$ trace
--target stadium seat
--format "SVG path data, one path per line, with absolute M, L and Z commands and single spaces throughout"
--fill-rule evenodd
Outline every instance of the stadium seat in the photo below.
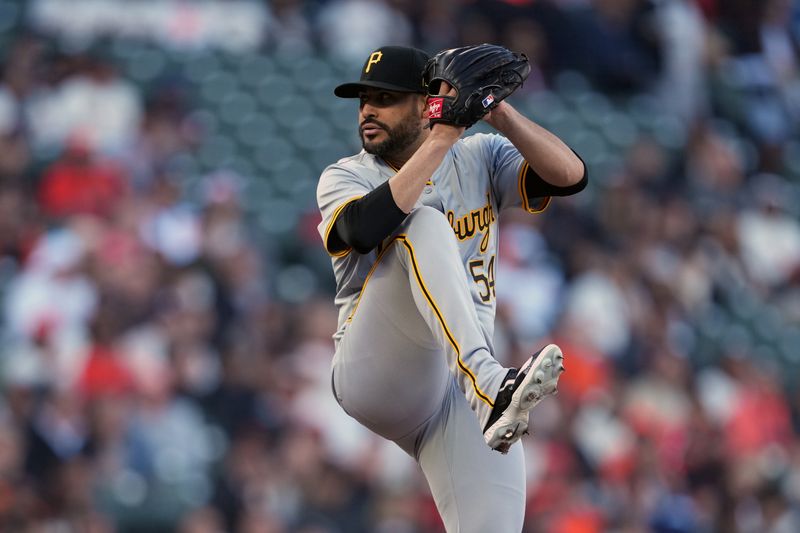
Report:
M 241 84 L 250 89 L 257 87 L 260 82 L 266 77 L 270 76 L 274 71 L 276 67 L 274 63 L 270 57 L 260 53 L 247 53 L 240 56 L 237 61 L 235 67 L 236 74 Z
M 183 74 L 190 83 L 199 83 L 209 76 L 222 73 L 220 60 L 214 52 L 206 49 L 201 49 L 185 55 L 183 63 Z
M 269 141 L 270 135 L 274 133 L 276 129 L 275 122 L 271 116 L 262 112 L 256 112 L 245 117 L 236 125 L 235 132 L 237 141 L 247 146 L 254 147 L 259 147 Z
M 617 150 L 625 150 L 631 147 L 640 137 L 641 132 L 636 123 L 625 113 L 616 110 L 612 110 L 603 116 L 599 125 L 600 131 L 603 133 L 605 140 Z
M 286 100 L 292 97 L 295 92 L 293 83 L 291 78 L 280 72 L 275 71 L 266 76 L 261 78 L 254 89 L 258 102 L 267 109 L 274 109 L 285 104 Z
M 257 107 L 255 99 L 248 92 L 231 91 L 221 97 L 219 104 L 219 114 L 221 119 L 228 124 L 233 125 L 238 125 L 256 113 Z
M 154 47 L 142 47 L 135 51 L 133 55 L 127 59 L 127 73 L 133 81 L 140 83 L 148 83 L 158 78 L 164 73 L 168 63 L 167 56 L 161 49 Z

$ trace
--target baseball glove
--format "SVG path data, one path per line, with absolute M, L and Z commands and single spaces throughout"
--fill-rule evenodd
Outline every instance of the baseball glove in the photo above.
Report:
M 423 82 L 428 88 L 428 107 L 431 126 L 439 122 L 469 128 L 523 84 L 530 71 L 530 65 L 526 56 L 520 53 L 515 53 L 501 46 L 488 44 L 443 50 L 427 61 L 423 74 Z M 456 89 L 456 96 L 437 95 L 443 80 Z

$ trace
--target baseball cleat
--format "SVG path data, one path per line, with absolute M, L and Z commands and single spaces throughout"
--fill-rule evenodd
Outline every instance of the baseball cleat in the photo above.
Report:
M 532 356 L 518 371 L 510 371 L 496 398 L 495 405 L 484 430 L 485 441 L 493 449 L 506 454 L 512 445 L 524 434 L 528 434 L 529 418 L 529 411 L 544 398 L 557 393 L 557 383 L 560 376 L 565 370 L 561 349 L 556 344 L 549 344 Z

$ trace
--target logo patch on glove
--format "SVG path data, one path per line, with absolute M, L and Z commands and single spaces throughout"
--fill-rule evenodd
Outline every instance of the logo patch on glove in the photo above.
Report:
M 429 97 L 428 100 L 428 111 L 430 119 L 437 119 L 442 117 L 443 105 L 443 98 L 439 97 Z
M 487 108 L 494 103 L 495 100 L 493 94 L 489 94 L 482 100 L 482 104 L 484 108 Z

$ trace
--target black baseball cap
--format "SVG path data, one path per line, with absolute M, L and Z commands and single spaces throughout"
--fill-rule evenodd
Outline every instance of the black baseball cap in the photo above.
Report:
M 422 81 L 422 74 L 429 57 L 427 53 L 416 48 L 400 46 L 384 46 L 373 51 L 367 58 L 362 68 L 360 81 L 340 85 L 335 88 L 334 93 L 337 97 L 348 98 L 358 98 L 360 92 L 367 88 L 375 88 L 401 92 L 426 93 L 426 89 Z

